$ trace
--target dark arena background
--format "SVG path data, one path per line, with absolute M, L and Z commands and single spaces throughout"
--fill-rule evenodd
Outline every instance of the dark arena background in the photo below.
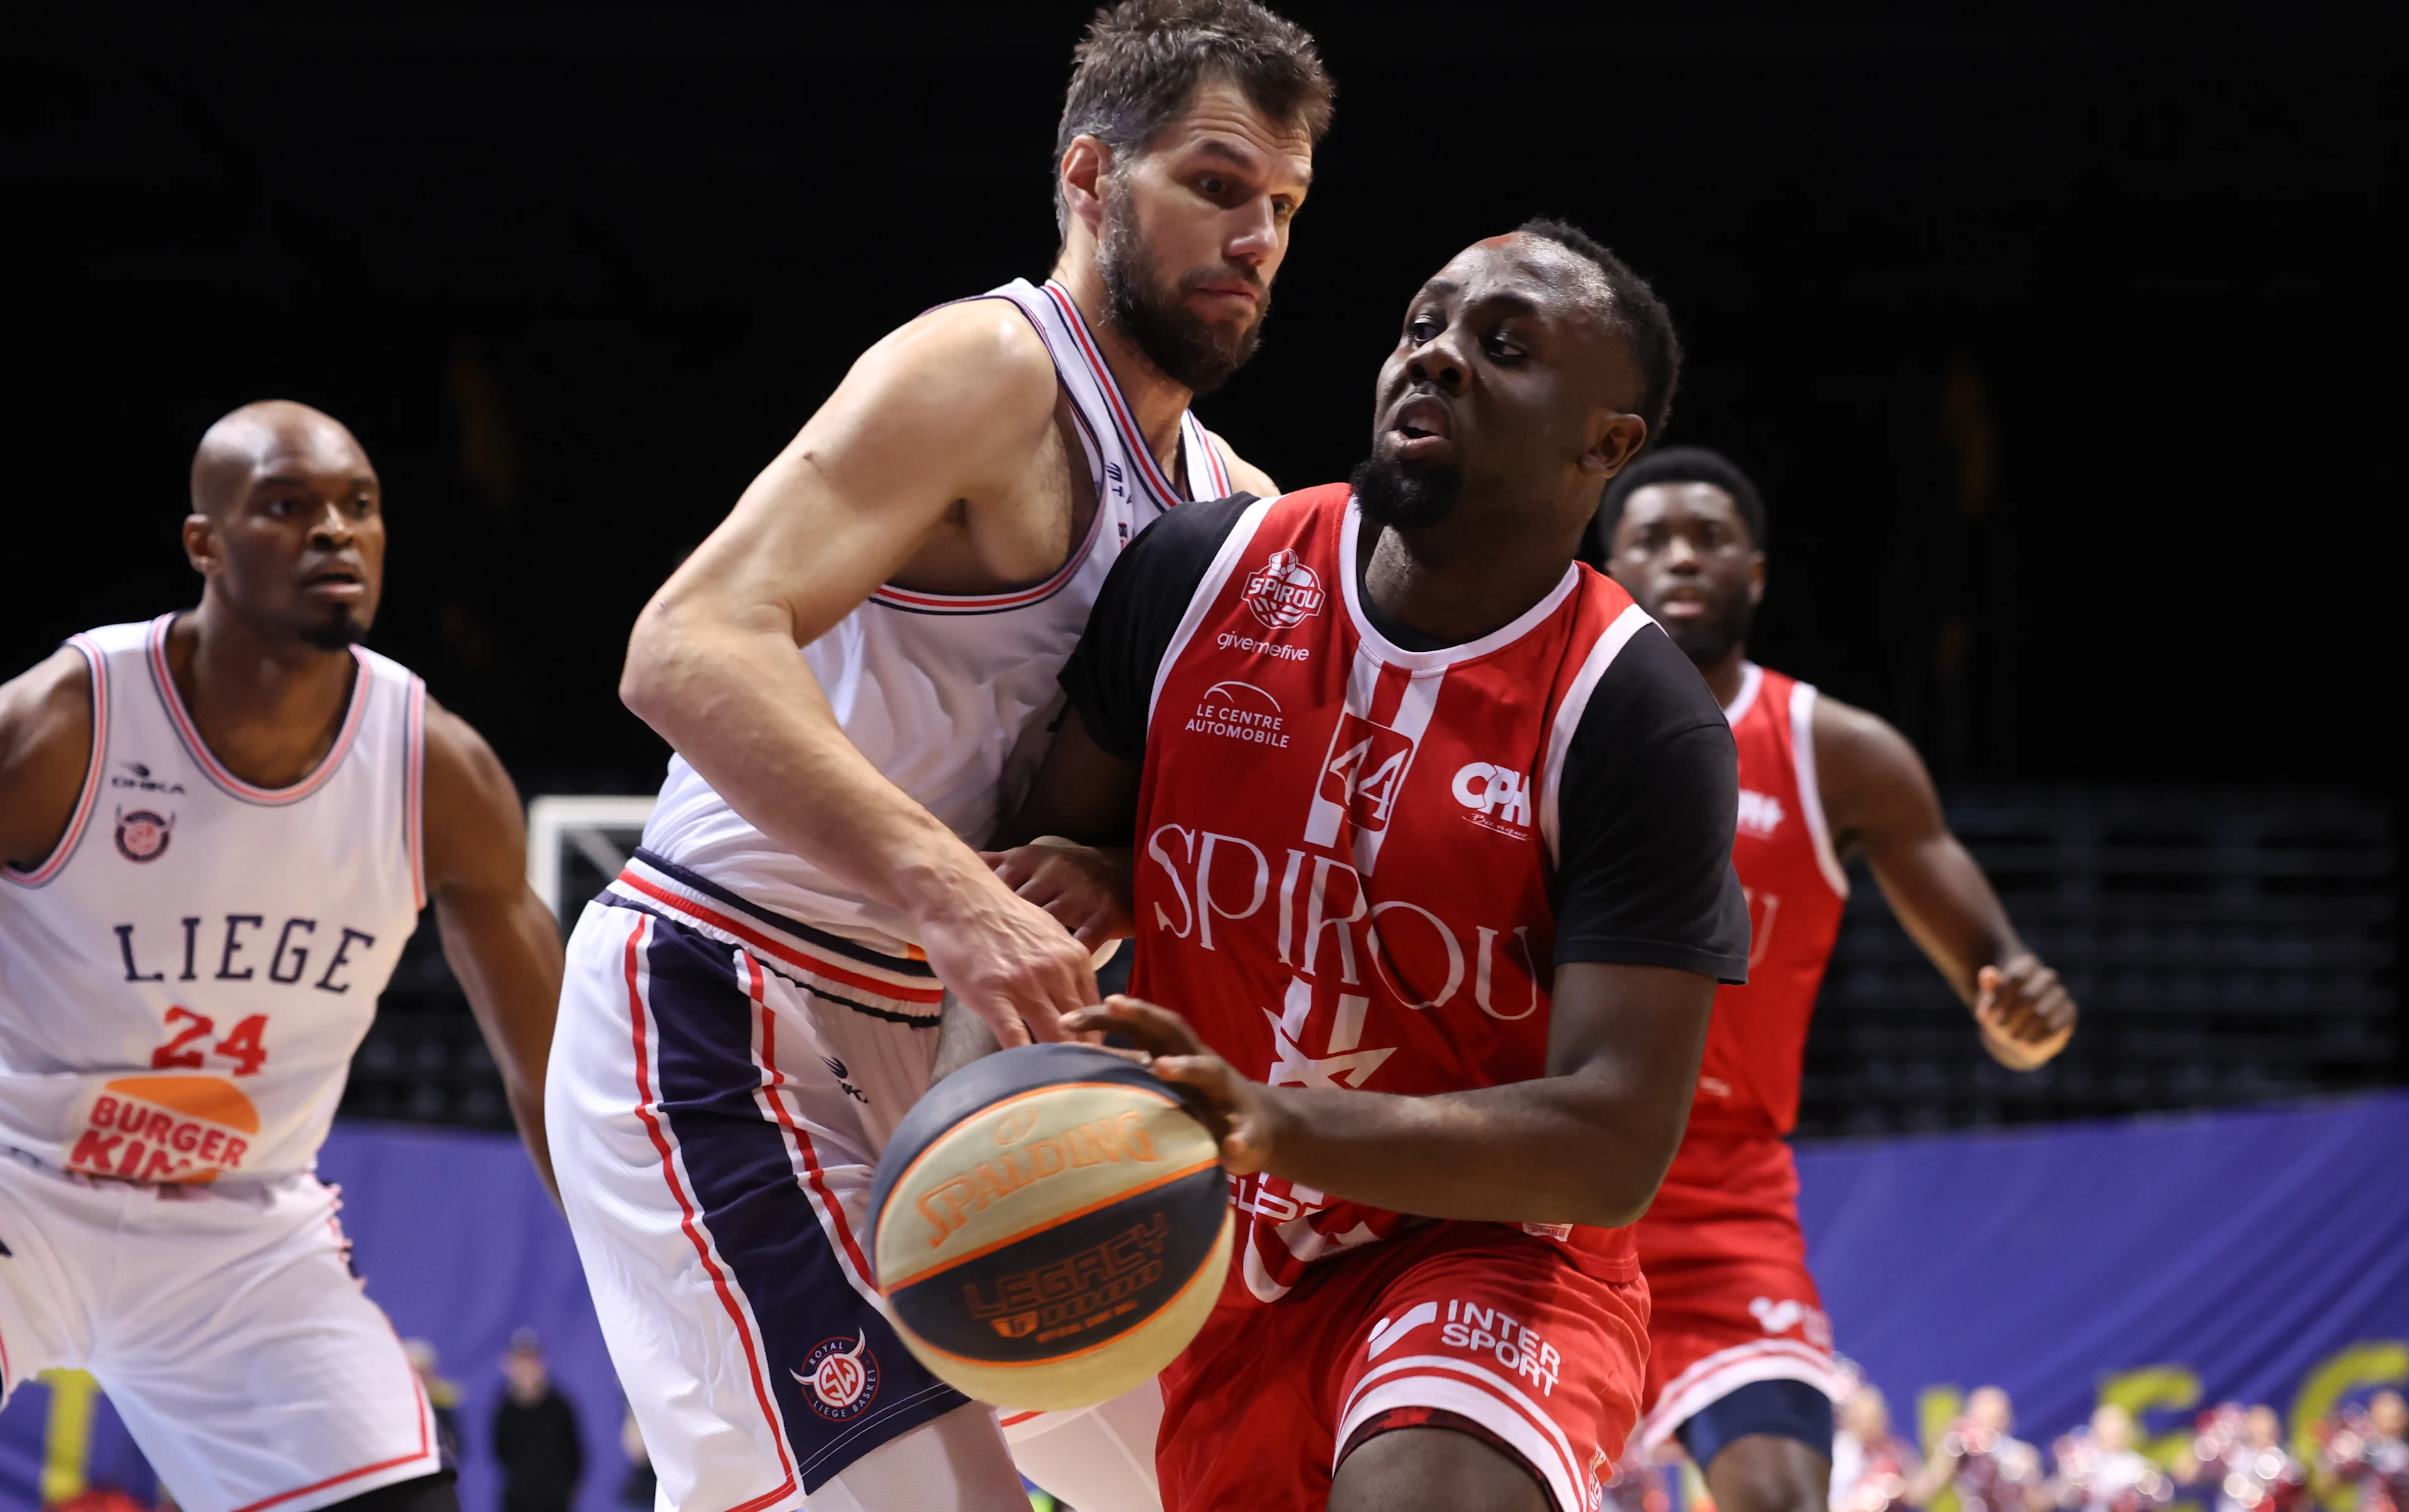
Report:
M 1998 1070 L 1861 868 L 1808 1052 L 1804 1212 L 1841 1348 L 1888 1389 L 1903 1427 L 1947 1423 L 1952 1392 L 2006 1379 L 2041 1443 L 2119 1390 L 2170 1446 L 2198 1408 L 2241 1394 L 2275 1402 L 2296 1436 L 2409 1366 L 2409 1206 L 2399 1177 L 2409 1054 L 2396 969 L 2398 742 L 2380 733 L 2398 677 L 2392 517 L 2402 501 L 2401 219 L 2409 24 L 2292 7 L 1818 16 L 1766 8 L 1296 4 L 1340 90 L 1259 359 L 1199 412 L 1285 485 L 1342 478 L 1366 446 L 1371 380 L 1411 289 L 1459 246 L 1542 212 L 1580 223 L 1655 281 L 1690 351 L 1668 439 L 1727 451 L 1765 487 L 1772 579 L 1752 655 L 1888 717 L 1917 745 L 2020 927 L 2084 1007 L 2067 1055 L 2027 1076 Z M 12 9 L 0 32 L 15 498 L 0 657 L 12 676 L 73 631 L 194 601 L 177 538 L 192 447 L 209 420 L 249 398 L 303 399 L 350 424 L 382 474 L 393 548 L 374 640 L 492 740 L 526 796 L 650 794 L 668 753 L 613 692 L 635 612 L 873 339 L 929 305 L 1049 266 L 1048 149 L 1084 3 L 1004 7 Z M 524 1322 L 544 1329 L 592 1447 L 579 1506 L 610 1506 L 623 1474 L 616 1400 L 562 1229 L 507 1145 L 400 1125 L 507 1129 L 498 1081 L 427 928 L 414 943 L 355 1068 L 329 1165 L 362 1174 L 348 1214 L 372 1289 L 465 1390 L 464 1499 L 494 1505 L 482 1443 L 502 1340 Z M 88 1388 L 52 1383 L 0 1416 L 0 1502 L 159 1494 Z M 1878 1321 L 1914 1274 L 1964 1266 L 1932 1317 L 1994 1306 L 2050 1347 Z M 2391 1236 L 2353 1283 L 2286 1270 L 2338 1229 Z M 595 827 L 563 848 L 564 897 L 590 890 L 627 838 Z M 376 1258 L 426 1226 L 463 1231 L 463 1273 Z M 2190 1222 L 2249 1211 L 2270 1258 L 2235 1260 Z M 2383 1310 L 2293 1361 L 2278 1345 L 2381 1292 Z M 2203 1322 L 2186 1343 L 2146 1324 L 2178 1293 Z M 2171 1203 L 2153 1233 L 2105 1233 L 2128 1202 Z M 376 1181 L 427 1203 L 417 1218 L 366 1212 Z M 2327 1188 L 2371 1144 L 2392 1150 L 2367 1184 Z M 519 1204 L 506 1222 L 472 1207 L 488 1190 Z

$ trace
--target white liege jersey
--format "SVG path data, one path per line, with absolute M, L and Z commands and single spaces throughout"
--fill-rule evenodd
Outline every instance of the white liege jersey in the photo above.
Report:
M 1099 506 L 1088 535 L 1056 574 L 1024 588 L 988 596 L 951 596 L 885 587 L 802 652 L 847 736 L 878 770 L 969 843 L 982 844 L 1027 790 L 1063 698 L 1055 676 L 1075 644 L 1112 563 L 1134 534 L 1186 497 L 1158 465 L 1076 306 L 1060 284 L 1016 281 L 979 298 L 1007 300 L 1026 315 L 1044 340 L 1078 421 Z M 858 897 L 810 862 L 783 849 L 734 812 L 682 757 L 675 757 L 642 843 L 646 850 L 769 910 L 901 958 L 917 948 L 906 918 Z M 1221 497 L 1232 491 L 1226 469 L 1193 415 L 1182 415 L 1183 461 L 1193 497 Z
M 90 668 L 95 725 L 90 764 L 67 832 L 36 871 L 0 870 L 0 1142 L 57 1169 L 155 1183 L 273 1176 L 311 1169 L 378 999 L 425 902 L 419 830 L 425 688 L 406 668 L 360 647 L 350 709 L 328 754 L 307 778 L 273 791 L 244 783 L 210 755 L 176 690 L 164 655 L 172 617 L 103 627 L 71 639 Z

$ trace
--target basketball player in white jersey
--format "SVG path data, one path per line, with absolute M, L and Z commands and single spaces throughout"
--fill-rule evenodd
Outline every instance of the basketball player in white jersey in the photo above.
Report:
M 274 401 L 243 407 L 209 428 L 195 459 L 183 546 L 206 583 L 197 610 L 90 631 L 0 688 L 0 1320 L 2 1390 L 51 1367 L 86 1368 L 98 1378 L 178 1505 L 191 1512 L 451 1511 L 458 1505 L 419 1378 L 385 1318 L 351 1273 L 334 1192 L 311 1174 L 354 1052 L 421 908 L 430 902 L 543 1179 L 542 1079 L 562 958 L 555 925 L 525 882 L 523 814 L 510 780 L 476 731 L 433 703 L 409 670 L 361 646 L 380 598 L 385 532 L 377 474 L 349 431 L 318 410 Z
M 1276 490 L 1187 412 L 1252 353 L 1331 96 L 1309 36 L 1248 0 L 1130 0 L 1098 15 L 1079 50 L 1055 151 L 1060 252 L 1051 276 L 931 310 L 876 344 L 645 610 L 632 635 L 622 695 L 678 752 L 638 856 L 586 912 L 572 939 L 551 1080 L 550 1128 L 569 1212 L 613 1354 L 658 1471 L 665 1505 L 704 1512 L 867 1507 L 900 1512 L 1025 1505 L 996 1418 L 932 1377 L 902 1347 L 882 1310 L 868 1263 L 867 1188 L 888 1134 L 927 1084 L 947 991 L 1013 1043 L 1064 1037 L 1056 1017 L 1095 1000 L 1091 945 L 999 880 L 975 851 L 1025 789 L 1062 699 L 1055 681 L 1115 555 L 1146 525 L 1189 499 Z M 1152 1507 L 1152 1392 L 1081 1418 L 1005 1419 L 1023 1469 L 1084 1512 Z

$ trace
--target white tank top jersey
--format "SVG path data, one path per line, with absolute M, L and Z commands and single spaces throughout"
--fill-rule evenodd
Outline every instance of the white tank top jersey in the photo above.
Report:
M 150 623 L 110 626 L 71 638 L 90 668 L 94 737 L 82 789 L 64 838 L 36 870 L 0 870 L 0 1142 L 55 1169 L 157 1184 L 271 1177 L 311 1169 L 379 998 L 424 903 L 420 806 L 425 696 L 421 680 L 394 661 L 358 647 L 351 704 L 328 754 L 306 778 L 278 790 L 245 784 L 209 754 L 174 685 L 165 656 L 168 614 Z
M 1055 678 L 1075 646 L 1114 558 L 1138 531 L 1186 498 L 1158 465 L 1077 307 L 1060 284 L 1015 281 L 982 296 L 1017 305 L 1042 337 L 1076 416 L 1099 507 L 1087 536 L 1056 573 L 1026 587 L 987 596 L 952 596 L 885 587 L 801 652 L 849 739 L 884 775 L 973 846 L 982 845 L 1025 793 L 1064 700 Z M 674 756 L 642 846 L 757 905 L 898 958 L 917 955 L 910 922 L 899 913 L 856 896 L 808 860 L 786 852 L 731 809 L 683 758 Z M 1225 497 L 1233 491 L 1226 469 L 1193 414 L 1182 413 L 1183 464 L 1195 497 Z

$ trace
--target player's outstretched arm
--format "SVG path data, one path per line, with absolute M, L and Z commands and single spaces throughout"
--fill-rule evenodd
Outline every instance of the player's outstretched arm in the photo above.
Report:
M 1095 997 L 1087 954 L 1036 908 L 1015 897 L 957 836 L 883 777 L 847 740 L 797 648 L 819 637 L 908 565 L 951 518 L 964 528 L 974 556 L 1026 492 L 1053 425 L 1059 386 L 1042 344 L 1019 312 L 1003 302 L 970 301 L 924 315 L 867 352 L 829 399 L 645 608 L 631 637 L 621 694 L 747 821 L 849 886 L 912 917 L 937 976 L 1011 1043 L 1060 1036 L 1054 1016 Z
M 1879 716 L 1827 698 L 1818 698 L 1812 721 L 1819 790 L 1835 845 L 1844 853 L 1862 846 L 1886 899 L 1912 938 L 1974 1013 L 1987 1049 L 2010 1069 L 2031 1070 L 2054 1057 L 2071 1037 L 2077 1007 L 2055 973 L 2024 944 L 1973 857 L 1948 829 L 1929 773 L 1910 742 Z
M 428 700 L 426 718 L 423 841 L 426 886 L 437 917 L 446 958 L 463 988 L 503 1079 L 511 1111 L 544 1186 L 558 1199 L 544 1130 L 544 1080 L 563 972 L 563 951 L 557 924 L 527 882 L 526 828 L 521 801 L 507 773 L 481 736 L 469 724 Z
M 1343 1199 L 1431 1217 L 1612 1227 L 1633 1222 L 1646 1210 L 1681 1141 L 1704 1045 L 1715 984 L 1706 977 L 1661 967 L 1575 961 L 1558 969 L 1551 1014 L 1548 1074 L 1529 1081 L 1434 1096 L 1405 1096 L 1336 1088 L 1265 1086 L 1243 1075 L 1204 1044 L 1181 1016 L 1157 1005 L 1119 995 L 1066 1021 L 1075 1030 L 1118 1029 L 1152 1055 L 1155 1073 L 1184 1088 L 1220 1142 L 1223 1166 L 1236 1175 L 1263 1171 Z
M 0 687 L 0 862 L 20 870 L 38 869 L 62 840 L 77 805 L 91 759 L 93 719 L 89 666 L 79 653 L 64 645 L 49 657 Z

